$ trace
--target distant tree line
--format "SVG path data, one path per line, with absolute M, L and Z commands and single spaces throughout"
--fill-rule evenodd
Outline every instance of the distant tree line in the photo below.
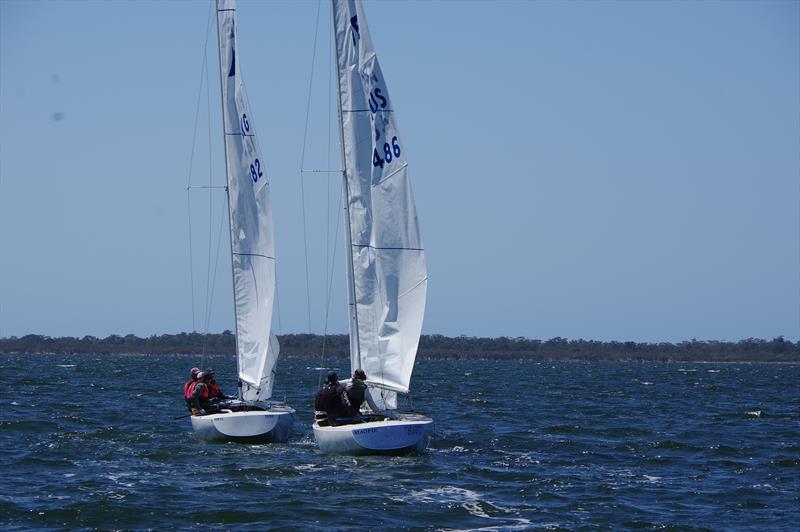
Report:
M 771 340 L 750 338 L 734 342 L 690 340 L 677 343 L 662 342 L 658 343 L 579 340 L 569 340 L 558 337 L 547 340 L 502 337 L 488 338 L 461 336 L 453 338 L 440 335 L 422 335 L 417 356 L 421 358 L 442 358 L 461 359 L 480 358 L 546 360 L 629 361 L 713 361 L 800 362 L 800 342 L 795 343 L 780 336 Z M 234 355 L 236 338 L 230 330 L 217 334 L 187 333 L 156 335 L 144 338 L 129 334 L 125 336 L 113 335 L 101 339 L 93 336 L 56 338 L 40 335 L 0 338 L 0 353 L 49 353 L 68 354 L 77 353 L 110 354 L 208 354 Z M 320 355 L 324 348 L 326 356 L 347 357 L 349 350 L 349 339 L 347 335 L 286 334 L 279 337 L 282 354 L 287 356 Z

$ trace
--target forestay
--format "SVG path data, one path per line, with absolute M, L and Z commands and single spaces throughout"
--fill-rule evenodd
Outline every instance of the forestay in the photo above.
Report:
M 256 137 L 254 123 L 249 111 L 236 43 L 235 0 L 217 0 L 217 13 L 226 162 L 236 323 L 238 364 L 239 378 L 242 382 L 242 398 L 246 400 L 268 399 L 271 395 L 273 381 L 272 376 L 279 349 L 277 340 L 271 333 L 271 327 L 275 286 L 275 260 L 270 189 Z
M 427 285 L 427 270 L 407 166 L 405 150 L 397 126 L 394 110 L 374 49 L 361 2 L 354 0 L 333 0 L 346 180 L 346 197 L 349 216 L 349 239 L 352 263 L 350 299 L 351 349 L 351 365 L 365 369 L 370 381 L 399 392 L 408 392 L 423 319 Z M 391 397 L 386 402 L 391 408 L 395 399 Z

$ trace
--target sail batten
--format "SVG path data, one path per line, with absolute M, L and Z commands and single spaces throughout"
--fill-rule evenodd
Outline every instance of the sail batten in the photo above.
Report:
M 360 0 L 333 0 L 340 110 L 346 186 L 344 190 L 348 220 L 347 229 L 351 319 L 351 366 L 363 368 L 371 381 L 392 392 L 408 392 L 422 326 L 427 290 L 427 271 L 424 250 L 419 230 L 404 147 L 397 125 L 396 115 L 372 42 Z M 388 395 L 385 404 L 391 406 L 395 399 Z
M 264 400 L 271 396 L 273 381 L 273 370 L 278 357 L 279 345 L 271 330 L 272 315 L 275 296 L 275 258 L 270 191 L 265 167 L 258 143 L 241 73 L 241 63 L 236 44 L 235 0 L 217 0 L 217 13 L 220 72 L 230 228 L 230 236 L 236 322 L 237 361 L 239 378 L 242 383 L 242 398 L 249 401 Z

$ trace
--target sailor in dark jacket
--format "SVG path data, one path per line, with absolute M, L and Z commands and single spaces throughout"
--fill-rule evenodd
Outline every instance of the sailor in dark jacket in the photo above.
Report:
M 357 415 L 365 399 L 372 412 L 376 414 L 380 412 L 377 406 L 371 396 L 366 381 L 367 377 L 363 369 L 359 368 L 354 371 L 352 379 L 347 388 L 347 394 L 350 404 Z
M 315 405 L 316 417 L 321 425 L 329 424 L 333 426 L 341 424 L 342 418 L 352 418 L 354 411 L 348 398 L 346 390 L 338 381 L 338 375 L 333 371 L 328 373 L 326 384 L 318 391 L 315 399 Z

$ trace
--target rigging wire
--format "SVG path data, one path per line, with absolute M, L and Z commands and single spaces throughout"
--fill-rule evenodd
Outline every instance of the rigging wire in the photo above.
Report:
M 211 80 L 208 75 L 208 60 L 203 65 L 206 78 L 206 111 L 208 118 L 208 229 L 208 257 L 206 269 L 206 306 L 204 311 L 205 321 L 203 328 L 203 349 L 200 359 L 200 365 L 201 369 L 205 365 L 206 353 L 208 346 L 208 333 L 209 317 L 211 313 L 211 300 L 213 296 L 213 291 L 211 273 L 211 257 L 212 241 L 211 236 L 214 230 L 214 222 L 212 214 L 214 213 L 214 169 L 211 151 L 212 146 L 211 141 Z M 216 278 L 216 266 L 219 253 L 219 242 L 217 242 L 217 256 L 214 261 L 214 275 Z
M 220 217 L 220 221 L 218 233 L 213 273 L 211 285 L 210 302 L 213 303 L 219 259 L 221 243 L 223 238 L 223 231 L 226 214 L 223 207 Z M 204 362 L 207 349 L 208 330 L 210 325 L 211 310 L 212 306 L 211 304 L 206 308 L 203 349 L 201 360 L 201 366 L 204 366 Z M 209 236 L 209 241 L 211 241 L 210 234 Z
M 327 141 L 326 168 L 331 168 L 331 150 L 332 104 L 331 100 L 332 90 L 332 61 L 328 61 L 328 87 L 327 96 L 328 112 Z M 329 264 L 330 256 L 330 216 L 331 194 L 331 186 L 330 173 L 326 177 L 327 192 L 326 211 L 326 265 Z M 332 31 L 329 24 L 328 54 L 331 55 L 331 43 Z M 325 341 L 325 337 L 327 333 L 327 322 L 323 336 L 323 356 L 324 358 Z M 326 319 L 327 317 L 327 304 L 326 306 Z M 327 283 L 327 278 L 323 280 Z
M 326 352 L 332 288 L 333 284 L 334 264 L 336 253 L 338 247 L 339 223 L 341 219 L 342 193 L 338 195 L 339 199 L 337 209 L 336 225 L 334 231 L 334 241 L 332 250 L 329 244 L 330 232 L 331 178 L 327 175 L 327 189 L 328 193 L 327 200 L 326 253 L 326 293 L 322 347 L 319 367 L 324 367 L 325 356 Z M 332 125 L 333 105 L 332 101 L 333 93 L 332 81 L 333 77 L 333 64 L 335 60 L 334 54 L 332 25 L 329 25 L 329 54 L 331 58 L 328 71 L 328 111 L 327 168 L 331 168 Z M 318 377 L 318 388 L 321 383 L 321 372 Z
M 303 166 L 304 164 L 308 135 L 310 112 L 311 100 L 317 44 L 321 6 L 321 2 L 317 4 L 317 10 L 315 26 L 315 32 L 312 51 L 311 70 L 309 78 L 309 84 L 306 115 L 300 165 L 301 210 L 302 214 L 302 219 L 305 264 L 307 309 L 308 333 L 312 333 L 311 318 L 310 291 L 310 279 L 308 261 L 308 249 L 305 198 Z
M 308 262 L 308 250 L 307 221 L 305 201 L 305 173 L 340 173 L 340 170 L 304 170 L 306 153 L 308 142 L 311 103 L 318 45 L 320 31 L 319 27 L 322 2 L 318 2 L 317 7 L 307 99 L 306 113 L 300 167 L 300 180 L 306 279 L 307 309 L 308 329 L 311 334 L 310 276 Z M 341 211 L 342 200 L 340 196 L 337 212 L 333 246 L 331 248 L 331 185 L 330 176 L 326 176 L 327 194 L 326 200 L 324 257 L 325 270 L 323 274 L 323 285 L 325 290 L 324 303 L 324 324 L 320 364 L 320 368 L 324 366 L 324 361 L 326 352 L 332 287 L 333 283 L 333 261 L 335 260 L 338 243 L 338 230 L 341 217 Z M 333 62 L 329 62 L 328 74 L 327 78 L 328 84 L 327 100 L 328 114 L 326 152 L 327 168 L 330 168 L 332 139 L 331 132 L 333 123 L 332 118 L 332 84 Z M 332 42 L 334 38 L 331 28 L 329 34 L 328 52 L 332 57 L 333 49 Z M 319 385 L 321 383 L 322 373 L 318 374 Z
M 187 180 L 187 205 L 188 225 L 189 239 L 188 237 L 189 255 L 190 285 L 191 301 L 192 325 L 192 332 L 196 332 L 196 319 L 194 289 L 194 278 L 193 257 L 192 234 L 191 200 L 192 176 L 194 156 L 196 145 L 198 127 L 200 103 L 203 89 L 206 69 L 203 68 L 207 63 L 207 47 L 210 31 L 213 9 L 213 4 L 209 4 L 208 18 L 206 28 L 206 33 L 203 47 L 202 62 L 200 70 L 200 80 L 196 102 L 192 141 Z
M 213 206 L 213 189 L 209 188 L 209 213 L 208 250 L 206 278 L 206 295 L 205 318 L 203 348 L 201 358 L 201 368 L 205 363 L 205 358 L 207 346 L 208 325 L 211 302 L 211 274 L 212 244 L 213 218 L 212 220 Z M 208 60 L 204 64 L 206 84 L 208 126 L 207 130 L 208 144 L 208 173 L 209 187 L 213 186 L 212 142 L 211 137 L 211 113 L 210 80 L 208 72 Z
M 319 367 L 323 368 L 327 341 L 327 336 L 330 310 L 331 296 L 334 274 L 334 263 L 338 241 L 338 237 L 339 223 L 341 218 L 342 204 L 341 195 L 337 209 L 338 215 L 337 215 L 334 241 L 334 245 L 330 262 L 328 265 L 328 279 L 326 279 L 327 288 L 326 293 L 326 298 L 323 342 Z
M 199 118 L 200 105 L 204 84 L 208 94 L 208 44 L 211 27 L 212 15 L 214 11 L 212 2 L 210 3 L 208 12 L 205 36 L 203 46 L 202 61 L 200 71 L 200 78 L 195 108 L 195 113 L 187 183 L 187 206 L 190 283 L 192 323 L 192 334 L 197 331 L 194 264 L 193 253 L 193 236 L 191 204 L 192 179 L 194 158 L 197 142 Z M 203 367 L 205 346 L 204 345 L 199 366 Z M 210 136 L 210 114 L 208 120 L 208 127 Z M 204 344 L 206 340 L 204 336 Z

